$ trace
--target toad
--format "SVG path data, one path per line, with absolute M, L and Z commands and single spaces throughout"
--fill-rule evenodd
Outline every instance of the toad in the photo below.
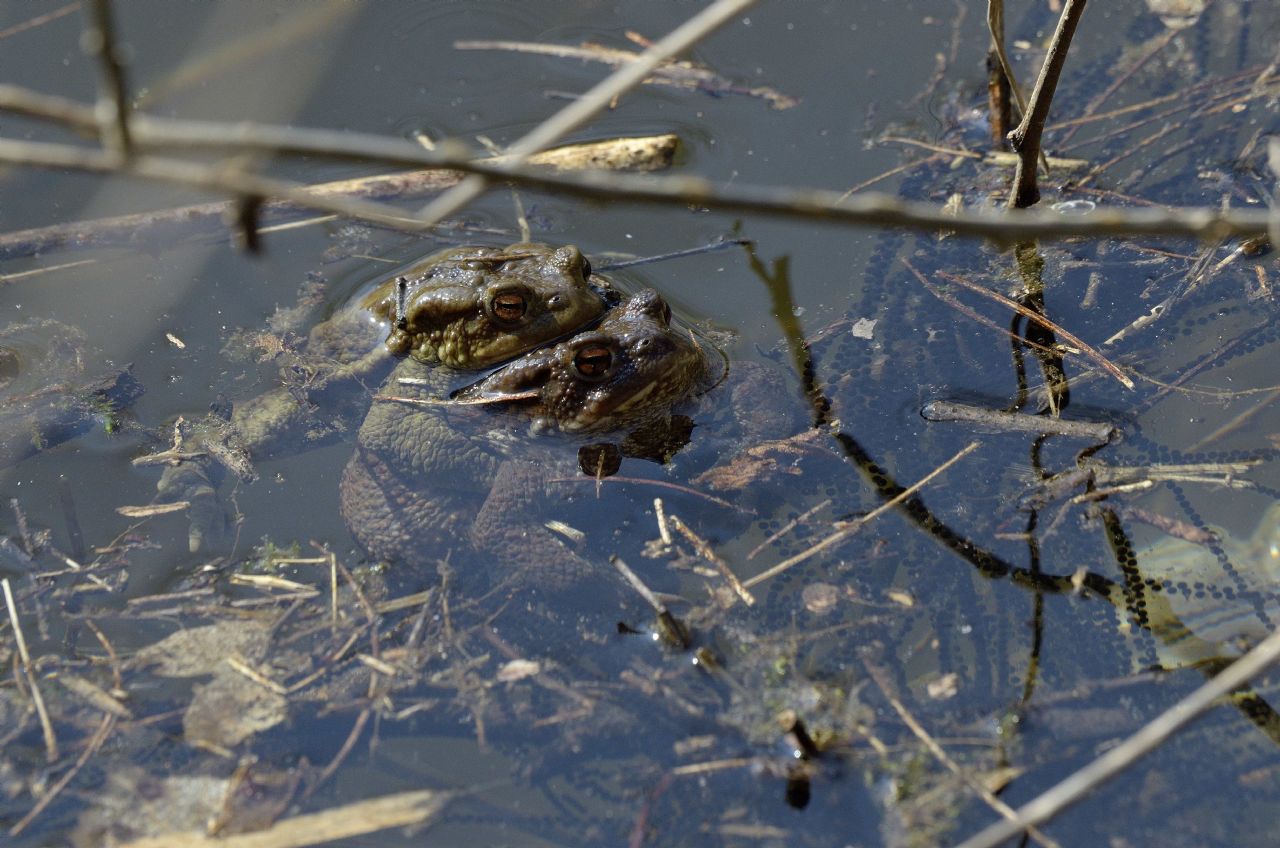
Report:
M 503 248 L 469 246 L 452 248 L 433 255 L 398 274 L 311 331 L 299 362 L 283 374 L 282 385 L 236 406 L 227 417 L 212 416 L 179 434 L 174 450 L 148 459 L 169 463 L 158 486 L 162 500 L 185 500 L 191 504 L 190 549 L 198 551 L 207 535 L 221 532 L 227 517 L 215 494 L 223 467 L 249 481 L 255 477 L 251 462 L 320 444 L 357 425 L 368 406 L 368 386 L 376 386 L 401 358 L 423 374 L 440 369 L 476 369 L 493 366 L 580 328 L 603 314 L 610 291 L 608 282 L 593 277 L 589 264 L 577 247 L 522 243 Z
M 606 439 L 617 443 L 622 454 L 663 459 L 681 445 L 689 433 L 678 413 L 696 402 L 714 405 L 728 397 L 704 394 L 718 375 L 694 338 L 671 326 L 671 309 L 657 292 L 645 289 L 609 312 L 597 328 L 526 355 L 457 394 L 449 406 L 433 401 L 433 371 L 412 358 L 399 363 L 387 384 L 392 393 L 375 402 L 359 433 L 357 448 L 343 473 L 341 511 L 353 535 L 370 554 L 394 564 L 433 565 L 452 551 L 476 551 L 500 569 L 493 577 L 551 592 L 574 583 L 601 567 L 580 555 L 544 522 L 565 500 L 550 493 L 555 483 L 578 473 L 578 456 Z

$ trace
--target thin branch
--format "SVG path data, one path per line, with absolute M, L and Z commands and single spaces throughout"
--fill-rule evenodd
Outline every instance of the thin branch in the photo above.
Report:
M 1064 7 L 1032 94 L 1029 109 L 1023 116 L 1021 124 L 1008 136 L 1011 146 L 1020 155 L 1015 174 L 1014 190 L 1009 195 L 1009 207 L 1026 208 L 1035 204 L 1040 196 L 1036 181 L 1036 167 L 1041 151 L 1041 138 L 1058 79 L 1077 25 L 1086 5 L 1086 0 L 1066 0 Z
M 0 41 L 18 34 L 44 25 L 79 10 L 80 6 L 78 2 L 73 2 L 51 12 L 34 17 L 0 31 Z
M 507 154 L 517 163 L 550 145 L 586 123 L 599 112 L 607 108 L 620 96 L 641 83 L 651 72 L 665 61 L 689 48 L 733 17 L 752 5 L 755 0 L 718 0 L 646 50 L 633 61 L 615 71 L 587 92 L 511 145 Z M 421 213 L 424 225 L 431 226 L 454 213 L 483 193 L 489 185 L 489 180 L 473 176 L 430 204 Z
M 135 115 L 132 122 L 135 143 L 140 147 L 184 146 L 232 153 L 253 150 L 327 156 L 332 158 L 449 169 L 477 174 L 527 187 L 595 200 L 622 200 L 676 206 L 701 205 L 732 213 L 754 212 L 782 217 L 870 227 L 900 226 L 921 231 L 949 230 L 960 235 L 989 238 L 1003 244 L 1040 238 L 1139 236 L 1189 237 L 1204 241 L 1234 237 L 1250 238 L 1266 234 L 1271 219 L 1280 230 L 1280 216 L 1263 209 L 1153 208 L 1143 209 L 1099 208 L 1085 215 L 1065 216 L 1049 211 L 967 209 L 960 215 L 950 215 L 934 204 L 905 201 L 891 195 L 869 192 L 846 198 L 844 193 L 815 189 L 786 189 L 741 185 L 714 187 L 705 180 L 688 177 L 657 178 L 603 174 L 571 176 L 490 160 L 473 160 L 448 148 L 433 153 L 401 140 L 368 135 L 256 125 L 166 120 Z M 14 86 L 0 86 L 0 108 L 62 121 L 84 128 L 82 106 L 57 98 L 48 98 Z M 0 162 L 58 168 L 73 167 L 62 153 L 49 162 L 23 159 L 0 147 Z
M 108 0 L 84 0 L 85 26 L 81 36 L 81 47 L 88 56 L 98 62 L 100 69 L 99 95 L 97 114 L 102 139 L 106 149 L 125 162 L 131 157 L 132 147 L 129 126 L 129 106 L 122 62 L 116 39 Z
M 713 565 L 725 580 L 732 591 L 749 607 L 756 603 L 754 596 L 748 591 L 726 562 L 713 550 L 707 541 L 695 533 L 677 516 L 673 514 L 668 517 L 672 525 L 693 545 L 696 552 Z
M 1270 635 L 1253 649 L 1117 746 L 1017 810 L 1017 819 L 998 822 L 961 843 L 957 848 L 993 848 L 1030 827 L 1045 822 L 1133 764 L 1137 759 L 1153 750 L 1172 736 L 1176 731 L 1213 706 L 1221 699 L 1244 685 L 1280 659 L 1280 631 Z
M 429 228 L 394 207 L 315 192 L 300 184 L 250 174 L 231 167 L 208 166 L 188 161 L 152 156 L 135 156 L 123 169 L 114 154 L 71 145 L 0 139 L 0 160 L 49 168 L 70 169 L 106 174 L 120 173 L 175 184 L 240 195 L 280 198 L 301 207 L 321 210 L 419 233 Z
M 180 150 L 209 151 L 232 157 L 240 153 L 285 154 L 406 167 L 462 170 L 456 166 L 474 158 L 463 144 L 447 141 L 432 152 L 408 140 L 371 134 L 244 122 L 238 123 L 176 119 L 137 113 L 131 115 L 130 126 L 135 147 L 140 150 Z M 0 110 L 57 123 L 95 139 L 99 137 L 99 128 L 93 107 L 79 102 L 14 85 L 0 84 Z M 582 168 L 582 162 L 566 166 L 556 152 L 580 147 L 590 152 L 595 141 L 555 148 L 529 158 L 529 164 L 545 165 L 553 170 Z M 619 169 L 623 167 L 613 152 L 604 168 Z M 479 161 L 494 164 L 508 163 L 507 157 L 484 157 Z M 643 139 L 669 139 L 675 136 L 664 134 Z M 634 169 L 645 169 L 642 159 Z
M 0 235 L 0 257 L 9 258 L 47 253 L 62 247 L 92 248 L 118 244 L 137 244 L 212 233 L 220 236 L 226 232 L 225 216 L 234 201 L 214 202 L 93 220 L 52 225 Z M 533 157 L 530 162 L 554 170 L 571 170 L 575 168 L 619 168 L 651 170 L 669 165 L 678 146 L 678 137 L 669 135 L 616 139 L 559 146 Z M 305 186 L 306 190 L 317 195 L 372 199 L 394 198 L 405 199 L 436 193 L 460 181 L 463 175 L 457 169 L 420 169 Z M 272 201 L 264 204 L 260 217 L 265 221 L 298 216 L 300 206 L 284 201 Z M 317 222 L 313 220 L 259 228 L 260 233 Z M 147 146 L 139 143 L 135 131 L 135 147 L 141 149 Z

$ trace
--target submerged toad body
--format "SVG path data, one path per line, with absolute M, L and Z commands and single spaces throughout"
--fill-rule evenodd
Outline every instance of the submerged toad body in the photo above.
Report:
M 460 543 L 495 556 L 512 575 L 524 574 L 548 588 L 578 579 L 590 566 L 535 519 L 553 499 L 546 492 L 551 477 L 576 471 L 575 450 L 546 432 L 554 430 L 569 438 L 662 431 L 673 407 L 706 387 L 710 368 L 701 349 L 688 337 L 670 326 L 670 308 L 656 292 L 646 289 L 609 313 L 598 327 L 548 348 L 524 356 L 459 395 L 460 401 L 500 402 L 505 411 L 481 406 L 425 406 L 413 395 L 425 375 L 421 363 L 406 359 L 391 375 L 398 397 L 377 401 L 361 428 L 357 450 L 346 468 L 342 484 L 342 513 L 350 528 L 367 552 L 393 563 L 435 564 Z

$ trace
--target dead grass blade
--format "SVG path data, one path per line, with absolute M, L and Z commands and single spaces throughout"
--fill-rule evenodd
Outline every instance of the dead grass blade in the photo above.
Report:
M 213 837 L 197 831 L 178 832 L 140 839 L 125 844 L 120 848 L 297 848 L 361 836 L 390 828 L 422 825 L 438 815 L 455 794 L 447 791 L 419 790 L 389 795 L 332 808 L 321 812 L 297 816 L 279 821 L 269 828 L 256 832 Z

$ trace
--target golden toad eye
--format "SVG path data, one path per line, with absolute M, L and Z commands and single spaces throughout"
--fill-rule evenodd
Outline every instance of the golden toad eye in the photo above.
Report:
M 505 292 L 494 296 L 491 302 L 491 310 L 494 317 L 503 322 L 517 322 L 525 316 L 527 309 L 527 301 L 523 294 L 516 292 Z
M 613 355 L 610 349 L 602 345 L 588 345 L 577 351 L 573 359 L 574 368 L 580 376 L 589 379 L 600 379 L 606 375 L 612 363 Z

